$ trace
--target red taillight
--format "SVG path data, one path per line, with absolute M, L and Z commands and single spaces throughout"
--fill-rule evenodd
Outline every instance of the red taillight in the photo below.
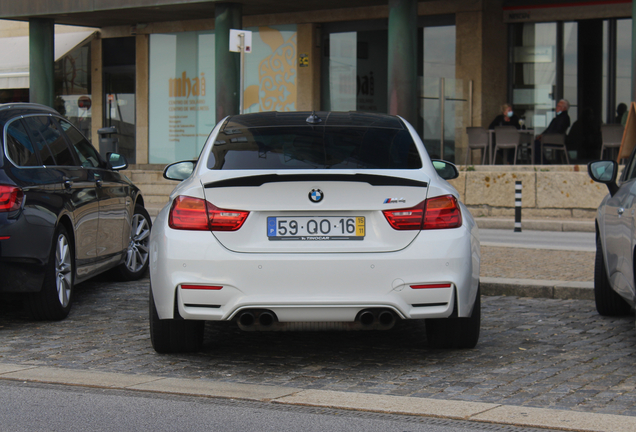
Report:
M 179 196 L 173 201 L 169 216 L 169 224 L 170 228 L 184 230 L 209 230 L 209 223 L 206 208 L 206 201 L 202 199 L 184 196 Z
M 182 290 L 183 289 L 192 290 L 220 290 L 224 287 L 220 286 L 206 285 L 181 285 Z
M 203 199 L 184 196 L 179 196 L 173 202 L 169 216 L 169 226 L 174 229 L 189 230 L 233 231 L 238 230 L 242 225 L 250 212 L 242 211 L 220 209 Z
M 461 211 L 460 211 L 457 199 L 452 195 L 446 195 L 428 199 L 426 201 L 426 211 L 422 229 L 426 230 L 431 229 L 443 229 L 460 227 L 462 223 Z
M 23 191 L 19 188 L 14 186 L 4 185 L 0 185 L 0 212 L 7 212 L 14 211 L 20 209 L 24 196 Z
M 409 286 L 413 289 L 427 289 L 446 288 L 450 288 L 452 284 L 447 283 L 444 283 L 440 284 L 429 284 L 411 285 Z
M 397 230 L 420 230 L 422 226 L 422 222 L 425 209 L 426 200 L 414 207 L 409 209 L 387 210 L 383 212 L 387 220 L 392 227 Z
M 461 214 L 457 200 L 453 195 L 446 195 L 427 199 L 416 206 L 408 209 L 388 210 L 382 212 L 392 227 L 397 230 L 419 230 L 438 229 L 455 228 L 461 226 L 462 222 Z

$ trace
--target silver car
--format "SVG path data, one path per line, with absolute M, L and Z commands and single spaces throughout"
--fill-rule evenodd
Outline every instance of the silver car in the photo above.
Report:
M 594 281 L 594 287 L 596 307 L 599 314 L 607 316 L 617 316 L 630 314 L 636 302 L 635 271 L 634 267 L 636 240 L 636 163 L 633 152 L 622 174 L 619 185 L 616 181 L 619 169 L 615 161 L 595 161 L 588 164 L 588 173 L 593 180 L 607 185 L 609 193 L 603 200 L 598 209 L 596 221 L 596 251 Z

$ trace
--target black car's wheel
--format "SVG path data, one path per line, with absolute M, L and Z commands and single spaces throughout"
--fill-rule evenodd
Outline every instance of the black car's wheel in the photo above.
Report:
M 471 316 L 466 318 L 459 318 L 427 319 L 425 324 L 427 340 L 429 347 L 434 348 L 469 349 L 475 347 L 479 339 L 481 316 L 481 302 L 480 287 L 478 289 Z
M 69 236 L 64 226 L 60 225 L 56 230 L 42 289 L 37 293 L 29 294 L 27 298 L 27 308 L 33 317 L 38 320 L 62 320 L 70 313 L 74 281 L 74 256 L 72 244 L 69 240 Z
M 630 305 L 618 294 L 612 288 L 608 278 L 604 260 L 602 246 L 600 238 L 597 238 L 594 274 L 594 292 L 596 307 L 599 314 L 605 316 L 617 316 L 628 315 L 631 311 Z
M 135 209 L 131 222 L 131 234 L 126 254 L 125 261 L 116 268 L 118 278 L 125 281 L 138 280 L 146 273 L 149 262 L 149 246 L 150 232 L 152 224 L 150 216 L 144 207 L 136 204 Z
M 152 292 L 152 288 L 150 288 L 149 301 L 149 315 L 151 343 L 156 352 L 161 353 L 178 353 L 199 351 L 202 347 L 204 334 L 204 321 L 165 319 L 163 320 L 159 319 Z

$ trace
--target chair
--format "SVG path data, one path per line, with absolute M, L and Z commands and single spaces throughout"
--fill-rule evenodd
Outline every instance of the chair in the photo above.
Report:
M 468 164 L 469 157 L 471 154 L 472 150 L 481 149 L 483 154 L 482 161 L 482 165 L 484 165 L 486 160 L 486 155 L 489 150 L 492 153 L 492 151 L 489 140 L 489 133 L 485 128 L 481 127 L 467 127 L 466 131 L 468 135 L 468 148 L 467 148 L 465 164 L 464 165 Z
M 493 151 L 492 156 L 492 164 L 494 164 L 497 151 L 499 149 L 505 150 L 514 148 L 514 164 L 516 165 L 517 156 L 517 152 L 520 142 L 520 136 L 518 130 L 513 126 L 495 126 L 495 138 L 496 144 Z
M 624 130 L 624 126 L 619 124 L 608 124 L 606 125 L 601 125 L 602 144 L 600 156 L 600 159 L 603 159 L 603 153 L 605 149 L 620 148 L 622 140 Z
M 565 142 L 565 134 L 553 134 L 549 133 L 542 136 L 540 153 L 541 153 L 541 164 L 543 164 L 544 152 L 544 148 L 548 148 L 557 151 L 563 151 L 565 156 L 566 164 L 570 164 L 569 160 L 568 151 Z

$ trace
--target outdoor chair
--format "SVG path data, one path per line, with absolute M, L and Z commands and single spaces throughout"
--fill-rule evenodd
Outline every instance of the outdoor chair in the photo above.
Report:
M 608 150 L 613 149 L 619 149 L 621 145 L 624 130 L 624 126 L 620 124 L 608 124 L 606 125 L 601 125 L 602 144 L 600 156 L 600 159 L 603 159 L 603 153 L 606 148 Z
M 485 128 L 481 127 L 467 127 L 466 131 L 468 135 L 468 146 L 466 154 L 465 165 L 467 165 L 471 154 L 473 150 L 482 149 L 482 165 L 486 164 L 486 158 L 487 152 L 493 152 L 490 146 L 489 137 L 489 133 Z
M 492 164 L 494 164 L 498 148 L 499 149 L 505 150 L 514 148 L 514 158 L 513 162 L 516 166 L 517 153 L 520 143 L 520 136 L 518 130 L 513 126 L 495 126 L 495 140 L 496 144 L 493 151 L 492 158 Z
M 540 154 L 541 152 L 541 164 L 545 163 L 544 162 L 544 149 L 550 149 L 554 152 L 559 151 L 563 151 L 565 156 L 566 164 L 570 164 L 569 160 L 568 151 L 565 142 L 565 134 L 549 134 L 551 133 L 542 135 Z

